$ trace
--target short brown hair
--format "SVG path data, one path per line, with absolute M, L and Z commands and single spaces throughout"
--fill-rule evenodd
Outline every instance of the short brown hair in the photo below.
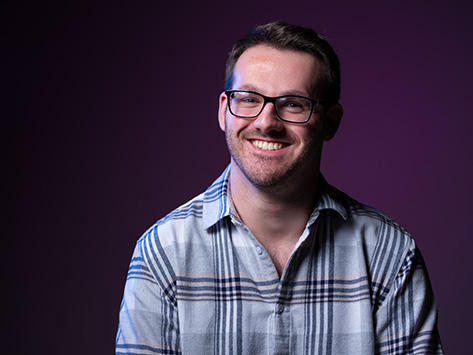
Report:
M 338 103 L 340 96 L 340 84 L 341 80 L 339 59 L 335 52 L 325 37 L 311 29 L 296 25 L 292 25 L 282 22 L 273 22 L 256 27 L 249 32 L 245 37 L 237 41 L 229 53 L 226 65 L 225 90 L 232 90 L 233 80 L 233 73 L 235 65 L 242 53 L 253 46 L 263 44 L 268 45 L 277 49 L 289 49 L 307 52 L 315 56 L 318 60 L 322 67 L 322 73 L 320 85 L 320 95 L 324 96 L 317 99 L 325 100 L 330 104 Z

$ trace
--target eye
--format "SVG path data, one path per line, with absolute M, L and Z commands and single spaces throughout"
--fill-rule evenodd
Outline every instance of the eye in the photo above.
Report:
M 302 108 L 302 104 L 300 102 L 294 101 L 288 101 L 286 104 L 287 107 L 292 108 Z
M 310 101 L 304 98 L 296 97 L 283 97 L 278 100 L 278 109 L 293 113 L 306 112 L 304 111 L 310 110 Z
M 249 93 L 234 93 L 233 98 L 234 102 L 238 105 L 251 106 L 255 105 L 259 105 L 262 101 L 261 97 L 255 94 Z

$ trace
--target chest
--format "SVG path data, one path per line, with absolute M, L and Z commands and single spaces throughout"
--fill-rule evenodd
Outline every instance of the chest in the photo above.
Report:
M 282 245 L 275 243 L 268 242 L 263 245 L 266 252 L 274 265 L 274 266 L 280 278 L 285 268 L 294 249 L 295 243 L 291 245 Z
M 294 246 L 278 247 L 270 243 L 263 247 L 253 236 L 232 230 L 232 233 L 216 233 L 211 240 L 212 244 L 205 248 L 193 248 L 178 265 L 186 265 L 177 274 L 176 288 L 183 353 L 208 353 L 209 346 L 218 354 L 236 353 L 247 354 L 311 354 L 324 353 L 325 347 L 330 347 L 340 354 L 346 353 L 346 349 L 359 349 L 364 354 L 373 354 L 373 328 L 370 283 L 361 248 L 337 248 L 322 236 L 309 236 L 308 243 L 303 243 L 293 251 Z M 326 341 L 332 336 L 338 338 L 337 342 Z

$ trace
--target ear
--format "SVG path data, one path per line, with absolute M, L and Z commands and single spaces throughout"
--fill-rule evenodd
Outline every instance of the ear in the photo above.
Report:
M 221 130 L 225 132 L 225 119 L 227 107 L 227 97 L 223 91 L 220 95 L 219 100 L 219 110 L 218 115 L 219 125 L 221 129 Z
M 326 127 L 325 131 L 324 140 L 327 141 L 331 140 L 335 135 L 339 127 L 343 113 L 343 109 L 341 105 L 337 103 L 326 110 Z

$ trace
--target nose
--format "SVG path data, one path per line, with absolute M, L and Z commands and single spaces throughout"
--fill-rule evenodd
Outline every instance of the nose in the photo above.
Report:
M 281 131 L 284 126 L 283 122 L 277 116 L 274 104 L 268 101 L 265 106 L 259 115 L 254 122 L 255 127 L 261 131 L 266 133 L 272 131 Z

